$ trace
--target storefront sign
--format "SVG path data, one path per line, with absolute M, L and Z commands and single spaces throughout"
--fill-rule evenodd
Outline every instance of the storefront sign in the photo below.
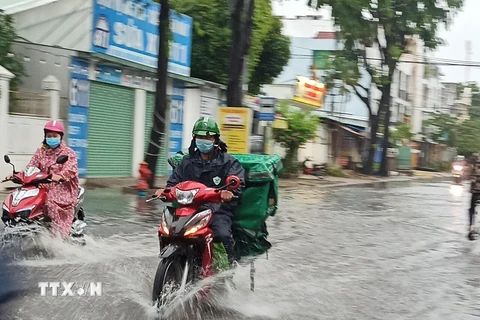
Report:
M 126 71 L 119 67 L 107 66 L 109 65 L 96 64 L 95 69 L 95 75 L 94 79 L 102 82 L 134 88 L 143 89 L 149 91 L 155 91 L 155 83 L 152 77 L 143 76 L 140 72 L 136 72 L 131 70 L 126 70 Z
M 251 116 L 251 109 L 239 107 L 221 107 L 219 110 L 219 122 L 221 134 L 221 139 L 227 144 L 229 153 L 245 154 L 249 152 L 249 136 Z
M 314 80 L 309 79 L 305 77 L 297 77 L 297 82 L 295 90 L 294 99 L 292 100 L 313 106 L 319 108 L 321 108 L 323 105 L 324 96 L 326 91 L 325 85 Z
M 72 68 L 70 78 L 68 126 L 68 146 L 74 150 L 76 154 L 78 162 L 79 176 L 81 178 L 85 178 L 87 173 L 87 157 L 88 141 L 87 139 L 88 123 L 89 91 L 88 68 L 88 62 L 72 57 Z
M 183 122 L 184 100 L 185 95 L 184 82 L 176 80 L 173 80 L 173 90 L 171 98 L 170 113 L 170 124 L 169 147 L 169 157 L 173 157 L 177 151 L 182 151 Z M 171 167 L 170 169 L 169 169 L 171 174 Z
M 158 24 L 160 5 L 150 0 L 133 1 L 129 0 L 94 0 L 93 9 L 93 20 L 92 51 L 112 56 L 156 68 L 157 64 L 159 35 L 158 30 Z M 172 39 L 170 45 L 170 56 L 168 66 L 168 71 L 173 73 L 190 76 L 192 31 L 193 21 L 191 17 L 171 11 L 171 23 Z

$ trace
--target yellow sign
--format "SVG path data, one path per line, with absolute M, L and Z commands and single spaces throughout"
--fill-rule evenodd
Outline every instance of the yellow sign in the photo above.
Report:
M 246 154 L 249 152 L 248 147 L 248 142 L 250 127 L 250 114 L 251 110 L 249 108 L 239 107 L 221 107 L 219 110 L 219 123 L 222 140 L 227 144 L 229 153 Z
M 297 78 L 297 82 L 294 96 L 293 100 L 299 102 L 306 104 L 311 105 L 320 109 L 323 105 L 323 101 L 326 89 L 324 84 L 308 78 L 299 76 Z

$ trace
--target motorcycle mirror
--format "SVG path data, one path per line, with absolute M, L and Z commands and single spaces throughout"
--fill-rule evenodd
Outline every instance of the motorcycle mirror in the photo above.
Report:
M 11 162 L 9 156 L 8 155 L 4 155 L 4 160 L 7 164 L 11 164 L 9 163 Z
M 229 176 L 228 178 L 227 176 L 226 182 L 229 190 L 234 190 L 240 187 L 241 183 L 240 179 L 236 176 Z
M 68 160 L 68 156 L 64 155 L 60 155 L 56 160 L 56 164 L 63 164 L 67 162 Z

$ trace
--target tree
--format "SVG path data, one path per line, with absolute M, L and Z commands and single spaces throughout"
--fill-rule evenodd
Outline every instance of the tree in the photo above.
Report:
M 278 111 L 286 120 L 288 125 L 288 129 L 273 129 L 273 134 L 274 138 L 282 147 L 286 148 L 286 155 L 284 161 L 285 172 L 290 173 L 298 173 L 297 159 L 298 149 L 308 141 L 314 138 L 320 121 L 318 117 L 312 115 L 301 111 L 292 111 L 287 102 L 281 102 Z
M 13 17 L 4 14 L 4 11 L 0 9 L 0 66 L 2 66 L 11 72 L 16 76 L 11 80 L 10 85 L 11 90 L 17 90 L 25 73 L 23 62 L 21 58 L 15 55 L 13 55 L 12 46 L 17 37 L 17 35 L 14 26 L 14 21 Z
M 290 39 L 282 34 L 282 23 L 279 17 L 272 17 L 273 21 L 271 30 L 264 42 L 263 41 L 262 50 L 258 62 L 251 72 L 251 75 L 248 87 L 250 93 L 255 95 L 260 93 L 260 87 L 264 84 L 270 84 L 282 72 L 284 67 L 288 62 L 290 58 Z M 254 40 L 255 38 L 255 32 L 254 34 Z
M 412 139 L 414 135 L 411 131 L 411 127 L 407 124 L 401 124 L 395 128 L 397 130 L 392 131 L 390 138 L 393 143 L 396 144 L 401 143 L 403 139 L 411 140 Z
M 243 102 L 243 85 L 242 77 L 244 72 L 248 72 L 248 70 L 244 70 L 245 59 L 248 55 L 251 44 L 251 38 L 253 27 L 253 19 L 255 0 L 232 0 L 231 10 L 230 14 L 231 20 L 231 28 L 232 32 L 229 59 L 227 94 L 227 106 L 241 106 Z
M 167 90 L 168 70 L 169 48 L 170 13 L 170 7 L 169 0 L 160 0 L 159 29 L 159 51 L 157 67 L 157 77 L 154 113 L 154 119 L 150 135 L 149 145 L 145 156 L 145 160 L 148 164 L 149 169 L 152 171 L 152 176 L 148 182 L 151 189 L 154 187 L 156 170 L 160 148 L 165 147 L 165 123 L 167 107 Z
M 438 24 L 447 24 L 455 10 L 463 6 L 463 0 L 445 0 L 440 4 L 436 1 L 426 1 L 422 2 L 415 0 L 391 1 L 361 0 L 319 0 L 315 1 L 309 0 L 307 5 L 319 8 L 324 5 L 329 5 L 332 9 L 332 15 L 335 20 L 335 24 L 341 29 L 340 34 L 346 51 L 353 53 L 357 56 L 357 60 L 369 74 L 372 86 L 380 90 L 381 96 L 378 109 L 375 118 L 371 120 L 371 145 L 375 144 L 376 134 L 380 118 L 383 118 L 384 133 L 382 161 L 380 171 L 383 176 L 388 174 L 386 158 L 389 138 L 390 116 L 390 91 L 393 75 L 401 55 L 408 52 L 410 41 L 416 36 L 423 41 L 426 48 L 433 49 L 442 43 L 436 36 Z M 379 58 L 373 59 L 367 55 L 367 48 L 378 52 Z M 371 146 L 369 157 L 373 159 L 374 150 Z
M 456 140 L 457 152 L 460 154 L 469 154 L 476 153 L 480 152 L 480 119 L 476 119 L 468 120 L 458 125 L 457 132 L 457 142 Z
M 458 126 L 457 127 L 458 119 L 446 114 L 438 114 L 430 119 L 423 122 L 423 128 L 428 131 L 432 131 L 429 135 L 432 140 L 438 143 L 442 143 L 447 145 L 450 147 L 455 147 L 457 143 L 456 139 Z
M 177 10 L 192 17 L 194 22 L 192 45 L 192 58 L 191 75 L 195 77 L 227 85 L 228 81 L 229 59 L 232 33 L 230 25 L 230 0 L 179 0 L 174 3 Z M 249 92 L 257 94 L 261 85 L 269 83 L 280 73 L 288 62 L 290 56 L 289 39 L 281 34 L 282 25 L 280 18 L 273 16 L 270 0 L 256 0 L 254 4 L 254 14 L 251 46 L 248 55 L 248 63 L 250 79 Z

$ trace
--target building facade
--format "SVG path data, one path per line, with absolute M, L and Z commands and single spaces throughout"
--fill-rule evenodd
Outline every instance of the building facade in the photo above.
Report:
M 134 1 L 110 1 L 100 0 L 88 1 L 72 0 L 31 2 L 21 2 L 13 0 L 2 6 L 6 13 L 13 15 L 18 35 L 24 40 L 15 44 L 14 53 L 23 59 L 27 74 L 21 87 L 22 91 L 43 91 L 41 79 L 51 75 L 58 79 L 61 105 L 59 116 L 68 127 L 67 142 L 77 153 L 81 178 L 118 177 L 137 176 L 138 165 L 144 158 L 150 138 L 154 114 L 158 41 L 158 4 L 150 0 Z M 160 176 L 168 174 L 166 159 L 168 155 L 189 147 L 191 138 L 190 129 L 196 119 L 202 115 L 217 115 L 217 109 L 225 100 L 225 87 L 190 77 L 192 22 L 190 17 L 173 12 L 171 16 L 173 35 L 169 60 L 167 90 L 169 101 L 166 123 L 168 129 L 163 141 L 153 142 L 162 145 L 157 171 Z M 50 118 L 51 112 L 36 113 L 31 116 Z M 33 154 L 36 148 L 32 146 L 26 154 Z M 11 149 L 14 160 L 16 152 Z

